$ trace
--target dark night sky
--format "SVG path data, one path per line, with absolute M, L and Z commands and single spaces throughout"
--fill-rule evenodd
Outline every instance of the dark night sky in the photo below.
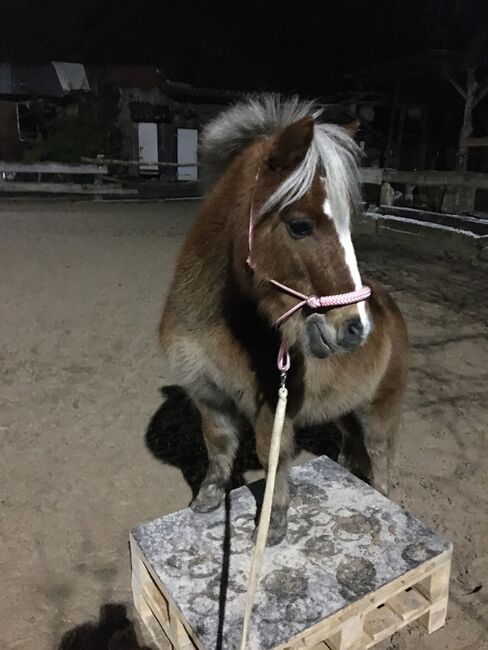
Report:
M 488 21 L 488 0 L 400 0 L 272 1 L 179 0 L 175 2 L 139 0 L 0 0 L 0 61 L 37 62 L 53 60 L 66 60 L 96 63 L 145 63 L 158 65 L 168 78 L 209 86 L 255 90 L 264 89 L 325 93 L 338 87 L 345 72 L 377 62 L 436 47 L 463 49 L 469 45 L 477 26 Z

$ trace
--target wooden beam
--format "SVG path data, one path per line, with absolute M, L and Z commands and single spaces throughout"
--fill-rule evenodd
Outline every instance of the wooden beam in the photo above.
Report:
M 438 186 L 461 187 L 480 189 L 488 189 L 488 175 L 484 173 L 455 171 L 444 171 L 434 170 L 420 171 L 400 170 L 377 168 L 360 168 L 360 174 L 361 182 L 380 185 L 385 182 L 392 184 L 405 184 L 425 186 Z
M 378 185 L 381 185 L 383 181 L 383 168 L 371 167 L 360 167 L 360 178 L 362 183 Z
M 83 157 L 80 159 L 84 162 L 93 163 L 100 159 L 100 165 L 114 165 L 125 166 L 140 165 L 144 167 L 158 166 L 159 167 L 170 167 L 174 168 L 181 167 L 199 167 L 199 163 L 187 163 L 165 162 L 148 162 L 140 160 L 132 160 L 110 159 L 103 158 L 97 159 Z
M 402 146 L 404 127 L 406 115 L 406 109 L 403 107 L 399 109 L 400 111 L 397 134 L 397 140 L 395 144 L 395 158 L 397 162 L 398 166 L 401 166 L 401 156 Z
M 100 164 L 79 164 L 63 163 L 51 161 L 30 163 L 11 161 L 4 161 L 0 160 L 0 172 L 9 173 L 62 174 L 89 175 L 96 175 L 107 174 L 107 168 L 103 162 Z
M 480 189 L 488 189 L 488 175 L 484 173 L 456 171 L 448 171 L 430 170 L 422 172 L 402 170 L 384 169 L 383 174 L 383 180 L 392 184 L 401 183 L 429 186 L 443 186 L 462 187 Z
M 92 184 L 58 183 L 0 182 L 0 193 L 42 193 L 59 194 L 120 195 L 130 195 L 135 193 L 132 190 L 106 185 L 101 186 Z
M 426 167 L 426 162 L 427 140 L 427 113 L 424 107 L 422 111 L 421 120 L 421 136 L 419 145 L 418 156 L 418 164 L 417 169 L 423 171 Z
M 474 137 L 466 138 L 463 143 L 464 146 L 469 148 L 482 147 L 488 147 L 488 136 L 484 136 L 482 137 Z

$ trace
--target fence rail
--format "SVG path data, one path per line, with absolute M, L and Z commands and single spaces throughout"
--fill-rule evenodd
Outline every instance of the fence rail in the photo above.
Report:
M 51 161 L 30 163 L 13 161 L 0 161 L 0 194 L 28 193 L 55 194 L 71 194 L 100 196 L 105 195 L 126 195 L 131 194 L 130 190 L 123 189 L 115 183 L 107 184 L 102 182 L 107 178 L 108 170 L 107 166 L 99 161 L 95 164 L 80 163 L 74 164 Z M 77 183 L 72 181 L 72 176 L 88 176 L 93 177 L 93 182 Z M 35 180 L 26 180 L 25 175 L 35 175 Z M 49 175 L 49 183 L 42 180 L 43 175 Z M 16 177 L 21 174 L 21 181 Z M 59 180 L 52 180 L 53 176 Z
M 384 206 L 393 206 L 395 199 L 395 192 L 392 185 L 397 184 L 406 185 L 405 195 L 413 202 L 413 192 L 416 187 L 436 187 L 442 190 L 441 212 L 450 213 L 458 213 L 471 212 L 475 209 L 476 195 L 477 190 L 488 190 L 488 174 L 474 172 L 446 171 L 433 170 L 421 171 L 400 170 L 385 168 L 360 168 L 361 182 L 368 184 L 381 185 L 380 204 Z
M 108 165 L 126 167 L 135 166 L 165 168 L 197 168 L 201 166 L 197 163 L 159 162 L 148 163 L 137 160 L 125 160 L 100 157 L 94 158 L 83 157 L 80 163 L 74 164 L 51 161 L 30 163 L 13 161 L 0 161 L 0 193 L 46 193 L 61 194 L 124 195 L 133 194 L 135 190 L 130 190 L 120 187 L 117 180 L 108 178 Z M 433 170 L 421 171 L 413 171 L 384 168 L 360 168 L 361 183 L 381 186 L 380 205 L 392 205 L 395 200 L 395 192 L 391 185 L 400 184 L 406 185 L 406 195 L 412 197 L 414 188 L 418 186 L 439 187 L 443 192 L 441 212 L 466 212 L 474 210 L 476 190 L 488 190 L 488 175 L 483 173 Z M 73 182 L 73 176 L 92 176 L 85 182 Z M 49 175 L 48 182 L 43 182 L 43 175 Z M 35 178 L 25 177 L 27 173 Z
M 93 158 L 83 157 L 80 159 L 84 162 L 92 164 L 108 165 L 129 166 L 139 165 L 143 167 L 155 167 L 155 166 L 163 168 L 176 168 L 180 167 L 191 168 L 200 167 L 199 163 L 188 163 L 166 162 L 149 162 L 138 160 L 128 160 L 100 158 Z
M 385 168 L 360 168 L 361 182 L 381 185 L 384 181 L 390 183 L 409 184 L 427 186 L 444 186 L 461 187 L 479 189 L 488 189 L 488 174 L 475 172 L 445 171 L 434 170 L 420 171 L 400 170 Z
M 43 174 L 56 174 L 87 175 L 107 175 L 107 170 L 106 165 L 94 164 L 76 164 L 55 162 L 53 161 L 28 163 L 27 162 L 5 161 L 0 161 L 0 173 L 20 173 Z

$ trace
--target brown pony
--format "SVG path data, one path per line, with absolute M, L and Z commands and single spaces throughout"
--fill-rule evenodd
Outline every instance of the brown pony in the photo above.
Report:
M 312 103 L 266 96 L 241 103 L 220 114 L 203 132 L 202 147 L 204 155 L 220 176 L 206 199 L 180 253 L 161 323 L 160 336 L 166 359 L 199 408 L 209 459 L 209 470 L 192 507 L 202 513 L 220 506 L 238 447 L 238 432 L 245 420 L 255 426 L 258 458 L 266 469 L 280 374 L 275 364 L 281 341 L 285 342 L 292 361 L 287 383 L 289 395 L 268 543 L 277 544 L 286 534 L 286 515 L 290 497 L 288 470 L 295 427 L 334 421 L 343 433 L 340 461 L 387 494 L 394 438 L 399 426 L 401 403 L 405 385 L 408 342 L 404 320 L 392 298 L 381 285 L 368 281 L 373 293 L 368 301 L 328 310 L 300 309 L 277 329 L 276 321 L 298 301 L 269 282 L 270 278 L 307 295 L 325 296 L 359 290 L 362 284 L 350 235 L 350 221 L 360 201 L 357 162 L 358 149 L 347 129 L 317 121 L 320 113 Z M 255 223 L 252 245 L 252 269 L 249 264 L 249 218 Z

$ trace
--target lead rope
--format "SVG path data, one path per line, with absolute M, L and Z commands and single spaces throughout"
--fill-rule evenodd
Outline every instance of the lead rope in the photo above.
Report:
M 245 650 L 249 631 L 249 625 L 252 614 L 252 610 L 258 585 L 268 535 L 278 462 L 279 458 L 281 438 L 285 418 L 288 392 L 286 386 L 286 371 L 281 372 L 281 385 L 278 392 L 278 401 L 275 413 L 269 454 L 268 469 L 264 498 L 260 516 L 257 537 L 252 560 L 246 595 L 246 602 L 239 650 Z
M 278 393 L 278 401 L 275 413 L 268 462 L 268 468 L 264 498 L 259 523 L 257 537 L 250 569 L 241 637 L 238 650 L 245 650 L 256 592 L 258 585 L 268 535 L 281 441 L 285 418 L 288 392 L 286 386 L 287 373 L 290 367 L 290 356 L 284 339 L 282 339 L 278 355 L 278 368 L 281 374 L 281 383 Z M 276 288 L 298 299 L 300 302 L 285 313 L 275 323 L 275 327 L 280 325 L 298 311 L 306 306 L 313 310 L 324 308 L 331 308 L 353 304 L 366 300 L 371 294 L 371 290 L 368 286 L 352 292 L 328 296 L 308 296 L 272 279 L 266 279 Z M 252 259 L 252 252 L 255 221 L 254 206 L 254 198 L 260 170 L 258 166 L 255 177 L 255 182 L 251 196 L 248 236 L 248 255 L 246 262 L 249 268 L 254 272 L 256 267 Z
M 278 400 L 274 419 L 269 453 L 265 492 L 258 527 L 258 531 L 249 574 L 241 636 L 238 650 L 245 650 L 249 632 L 249 627 L 256 593 L 258 586 L 269 529 L 275 485 L 277 468 L 279 460 L 282 433 L 284 426 L 288 393 L 286 386 L 287 372 L 290 366 L 290 358 L 285 344 L 282 339 L 278 356 L 278 368 L 281 373 L 281 383 L 278 393 Z M 252 259 L 252 254 L 254 223 L 254 197 L 260 171 L 259 166 L 256 171 L 255 180 L 251 196 L 251 203 L 248 234 L 248 256 L 246 262 L 250 269 L 254 272 L 255 266 Z

